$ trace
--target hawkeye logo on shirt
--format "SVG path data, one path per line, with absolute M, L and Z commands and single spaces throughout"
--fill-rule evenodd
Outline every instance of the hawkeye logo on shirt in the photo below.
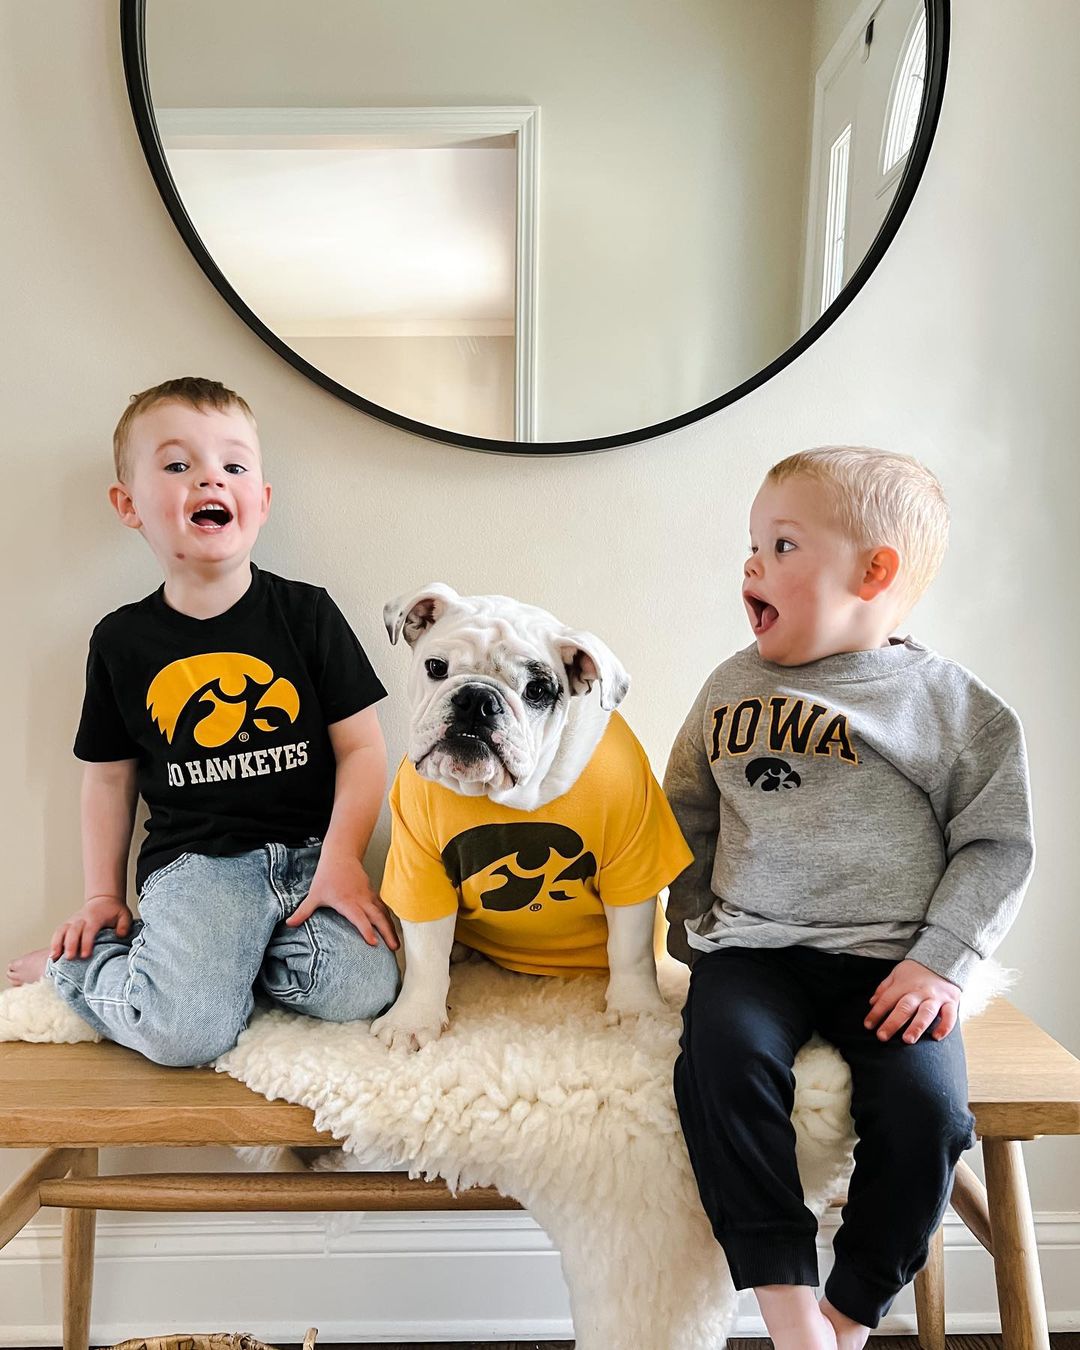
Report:
M 153 679 L 147 691 L 146 707 L 166 742 L 172 745 L 180 727 L 195 718 L 190 734 L 196 745 L 214 750 L 232 741 L 247 742 L 252 732 L 271 733 L 297 720 L 300 707 L 298 691 L 288 679 L 276 677 L 267 662 L 243 653 L 217 652 L 183 658 L 164 667 Z M 237 752 L 228 756 L 166 763 L 171 786 L 225 781 L 274 773 L 304 766 L 307 761 L 307 740 L 291 745 Z
M 455 836 L 442 851 L 442 861 L 451 883 L 460 890 L 468 880 L 479 893 L 480 906 L 487 911 L 506 912 L 543 909 L 541 897 L 562 903 L 580 898 L 584 884 L 597 874 L 597 861 L 577 832 L 563 824 L 548 822 L 510 822 L 473 827 Z
M 722 757 L 738 757 L 763 748 L 775 755 L 789 754 L 836 759 L 855 766 L 860 762 L 852 744 L 846 715 L 828 710 L 824 705 L 801 697 L 774 696 L 767 698 L 751 696 L 734 705 L 727 704 L 712 711 L 710 761 L 714 763 Z

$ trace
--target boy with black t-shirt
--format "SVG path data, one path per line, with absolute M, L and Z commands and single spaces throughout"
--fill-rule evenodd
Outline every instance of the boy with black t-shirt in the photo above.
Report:
M 143 534 L 165 572 L 162 588 L 102 619 L 91 637 L 84 704 L 74 752 L 85 762 L 81 811 L 86 903 L 53 936 L 51 947 L 13 961 L 7 975 L 17 985 L 47 976 L 74 1010 L 101 1034 L 167 1065 L 203 1064 L 230 1049 L 251 1017 L 255 986 L 283 1007 L 334 1022 L 372 1018 L 393 1001 L 397 986 L 394 926 L 361 863 L 385 793 L 386 755 L 374 704 L 386 694 L 351 629 L 326 591 L 256 569 L 249 556 L 270 506 L 254 419 L 244 399 L 213 380 L 174 379 L 133 397 L 114 434 L 117 479 L 108 493 L 121 522 Z M 126 875 L 136 802 L 140 793 L 150 810 L 136 871 L 140 918 L 134 919 L 126 902 Z

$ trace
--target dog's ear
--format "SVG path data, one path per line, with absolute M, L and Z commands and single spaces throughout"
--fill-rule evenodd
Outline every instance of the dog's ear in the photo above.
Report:
M 395 644 L 404 631 L 405 640 L 409 646 L 413 645 L 423 632 L 440 618 L 449 604 L 460 598 L 457 592 L 443 583 L 436 582 L 391 601 L 384 606 L 383 617 L 391 644 Z
M 624 698 L 629 688 L 630 680 L 627 672 L 605 643 L 593 634 L 565 629 L 557 640 L 560 658 L 566 670 L 572 695 L 589 694 L 594 682 L 599 684 L 600 707 L 606 711 L 613 711 Z

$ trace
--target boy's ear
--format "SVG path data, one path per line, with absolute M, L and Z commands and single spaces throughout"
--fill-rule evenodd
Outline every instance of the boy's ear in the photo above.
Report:
M 868 601 L 874 599 L 895 583 L 899 571 L 900 561 L 898 552 L 891 547 L 883 546 L 875 549 L 869 559 L 858 591 L 860 598 Z
M 130 528 L 137 529 L 141 528 L 141 521 L 138 515 L 129 490 L 123 483 L 117 481 L 111 485 L 108 491 L 108 497 L 121 522 Z
M 262 508 L 261 521 L 263 524 L 267 520 L 269 513 L 272 495 L 272 489 L 270 483 L 264 483 L 264 492 Z

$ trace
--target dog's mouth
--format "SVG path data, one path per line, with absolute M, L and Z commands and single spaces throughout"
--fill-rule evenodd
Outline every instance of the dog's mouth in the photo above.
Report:
M 455 724 L 450 724 L 440 744 L 452 748 L 465 756 L 478 758 L 488 755 L 499 757 L 491 732 L 486 727 L 472 727 L 468 728 Z
M 779 618 L 778 610 L 772 604 L 761 597 L 749 592 L 744 592 L 744 601 L 747 607 L 754 633 L 759 636 L 768 631 Z
M 415 763 L 417 769 L 423 771 L 422 767 L 454 779 L 463 785 L 468 784 L 489 786 L 498 779 L 501 787 L 516 786 L 517 778 L 509 766 L 503 747 L 503 737 L 483 727 L 467 728 L 451 723 L 445 731 Z

